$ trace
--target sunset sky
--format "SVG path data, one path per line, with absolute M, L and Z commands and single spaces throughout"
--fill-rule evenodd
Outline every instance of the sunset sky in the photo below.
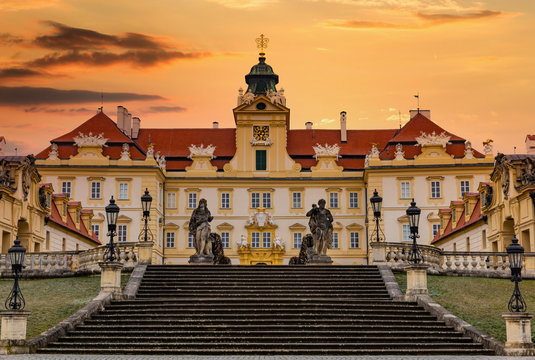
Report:
M 112 119 L 116 119 L 116 106 L 123 105 L 142 120 L 141 127 L 210 127 L 213 121 L 219 121 L 221 127 L 234 127 L 232 108 L 236 106 L 237 90 L 245 86 L 244 75 L 259 60 L 255 40 L 261 32 L 268 37 L 267 61 L 280 77 L 279 88 L 283 86 L 291 114 L 291 128 L 304 128 L 304 123 L 311 120 L 316 128 L 337 128 L 340 110 L 347 111 L 349 129 L 395 128 L 408 120 L 408 111 L 416 107 L 415 94 L 420 93 L 421 108 L 431 109 L 431 119 L 449 131 L 472 141 L 474 148 L 482 150 L 481 141 L 493 138 L 496 151 L 512 153 L 515 145 L 522 154 L 526 133 L 535 134 L 535 118 L 531 108 L 535 101 L 535 0 L 500 0 L 478 1 L 444 0 L 140 0 L 0 0 L 0 134 L 18 145 L 21 153 L 35 153 L 45 148 L 50 140 L 74 128 L 92 116 L 100 105 L 102 92 L 104 110 Z

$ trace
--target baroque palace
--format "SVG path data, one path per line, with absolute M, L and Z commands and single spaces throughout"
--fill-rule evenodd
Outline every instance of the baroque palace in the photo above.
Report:
M 212 128 L 182 128 L 172 129 L 142 128 L 140 119 L 132 116 L 125 107 L 119 106 L 115 122 L 101 110 L 94 116 L 70 132 L 51 140 L 51 145 L 37 155 L 37 165 L 44 182 L 50 184 L 56 192 L 78 200 L 83 208 L 93 211 L 89 235 L 107 243 L 104 208 L 113 195 L 121 209 L 117 223 L 118 241 L 136 242 L 142 227 L 141 195 L 147 188 L 154 199 L 149 224 L 155 239 L 153 263 L 186 263 L 194 251 L 192 238 L 188 230 L 188 222 L 200 199 L 205 198 L 214 219 L 211 223 L 212 231 L 221 235 L 226 254 L 234 264 L 286 264 L 290 258 L 298 254 L 302 239 L 309 232 L 306 214 L 319 199 L 325 199 L 334 218 L 333 247 L 328 252 L 335 264 L 364 264 L 368 262 L 369 243 L 376 240 L 396 242 L 409 241 L 409 225 L 405 211 L 413 197 L 422 210 L 419 242 L 429 244 L 440 229 L 439 209 L 449 206 L 451 199 L 462 199 L 464 194 L 477 191 L 480 182 L 488 182 L 494 163 L 491 141 L 485 143 L 483 153 L 475 150 L 470 142 L 445 130 L 432 121 L 429 110 L 411 110 L 409 121 L 399 129 L 363 130 L 346 128 L 346 112 L 341 112 L 339 129 L 315 129 L 310 121 L 304 129 L 291 129 L 290 112 L 283 89 L 277 90 L 278 76 L 266 62 L 265 54 L 261 51 L 259 61 L 245 77 L 248 87 L 245 92 L 240 89 L 237 104 L 233 111 L 235 128 L 220 128 L 216 122 Z M 375 233 L 369 199 L 375 189 L 384 200 L 379 234 Z M 31 241 L 44 241 L 40 236 Z

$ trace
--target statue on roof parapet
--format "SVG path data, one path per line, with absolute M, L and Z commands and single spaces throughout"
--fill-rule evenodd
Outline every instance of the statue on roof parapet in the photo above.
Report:
M 395 160 L 400 161 L 405 159 L 404 157 L 405 153 L 404 153 L 402 144 L 398 143 L 395 147 L 396 149 L 395 156 Z
M 88 135 L 86 135 L 81 132 L 79 132 L 79 135 L 73 138 L 74 141 L 78 147 L 87 146 L 106 146 L 106 141 L 107 143 L 108 138 L 104 138 L 104 133 L 100 133 L 99 135 L 94 135 L 90 131 Z
M 126 143 L 125 142 L 122 146 L 122 150 L 120 160 L 125 161 L 127 161 L 131 159 L 130 156 L 130 148 L 128 144 Z
M 446 148 L 446 145 L 452 144 L 450 142 L 451 136 L 448 136 L 445 131 L 437 135 L 434 130 L 432 133 L 428 134 L 422 131 L 420 136 L 415 138 L 418 144 L 418 145 L 422 146 L 427 145 L 440 145 L 444 148 Z
M 56 143 L 52 143 L 50 153 L 49 151 L 47 160 L 59 160 L 59 155 L 58 146 Z

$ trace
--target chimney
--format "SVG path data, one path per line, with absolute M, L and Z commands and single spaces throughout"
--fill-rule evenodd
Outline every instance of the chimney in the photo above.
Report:
M 526 153 L 530 155 L 535 155 L 535 135 L 527 135 L 525 141 L 526 149 Z
M 346 143 L 347 141 L 347 137 L 346 118 L 346 111 L 342 111 L 340 114 L 340 118 L 341 134 L 341 142 Z
M 125 115 L 124 128 L 123 132 L 129 137 L 131 137 L 132 133 L 132 114 L 127 111 L 125 111 L 126 113 Z
M 424 110 L 419 109 L 415 110 L 410 110 L 410 119 L 411 119 L 417 115 L 418 113 L 422 115 L 428 119 L 431 119 L 430 112 L 430 110 Z
M 311 130 L 313 125 L 313 123 L 309 121 L 305 123 L 305 124 L 307 130 Z
M 213 128 L 215 129 L 219 128 L 219 122 L 215 121 L 211 124 L 213 124 Z
M 133 117 L 132 120 L 132 137 L 133 139 L 137 139 L 139 134 L 140 128 L 140 123 L 141 121 L 139 117 Z
M 122 106 L 118 106 L 117 109 L 117 125 L 120 130 L 123 131 L 124 127 L 124 107 Z

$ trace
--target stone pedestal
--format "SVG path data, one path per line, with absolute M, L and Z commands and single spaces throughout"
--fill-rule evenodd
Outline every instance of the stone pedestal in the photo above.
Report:
M 152 260 L 152 250 L 154 243 L 155 242 L 148 241 L 139 242 L 136 246 L 138 249 L 138 262 L 140 263 L 147 264 L 151 264 Z
M 531 320 L 533 314 L 522 312 L 509 312 L 505 313 L 502 313 L 502 317 L 506 322 L 506 333 L 505 354 L 509 356 L 531 356 L 535 355 L 535 350 L 531 338 Z
M 405 301 L 415 301 L 419 295 L 428 295 L 427 280 L 427 270 L 430 265 L 424 264 L 416 264 L 408 266 L 405 270 L 407 274 L 407 288 L 405 296 Z
M 385 243 L 373 242 L 369 244 L 372 248 L 372 263 L 375 264 L 385 264 L 386 262 L 386 247 L 381 245 Z
M 24 354 L 30 352 L 26 342 L 27 319 L 31 312 L 22 310 L 6 310 L 0 311 L 1 323 L 0 346 L 0 354 Z
M 99 265 L 101 268 L 101 292 L 109 293 L 113 293 L 115 297 L 119 298 L 121 295 L 121 271 L 124 265 L 119 262 L 100 262 Z
M 190 256 L 189 263 L 189 264 L 196 265 L 213 265 L 214 257 L 214 255 L 198 255 L 197 254 Z
M 329 256 L 325 255 L 311 255 L 313 256 L 309 257 L 309 263 L 308 261 L 307 265 L 331 265 L 333 261 L 332 260 Z

